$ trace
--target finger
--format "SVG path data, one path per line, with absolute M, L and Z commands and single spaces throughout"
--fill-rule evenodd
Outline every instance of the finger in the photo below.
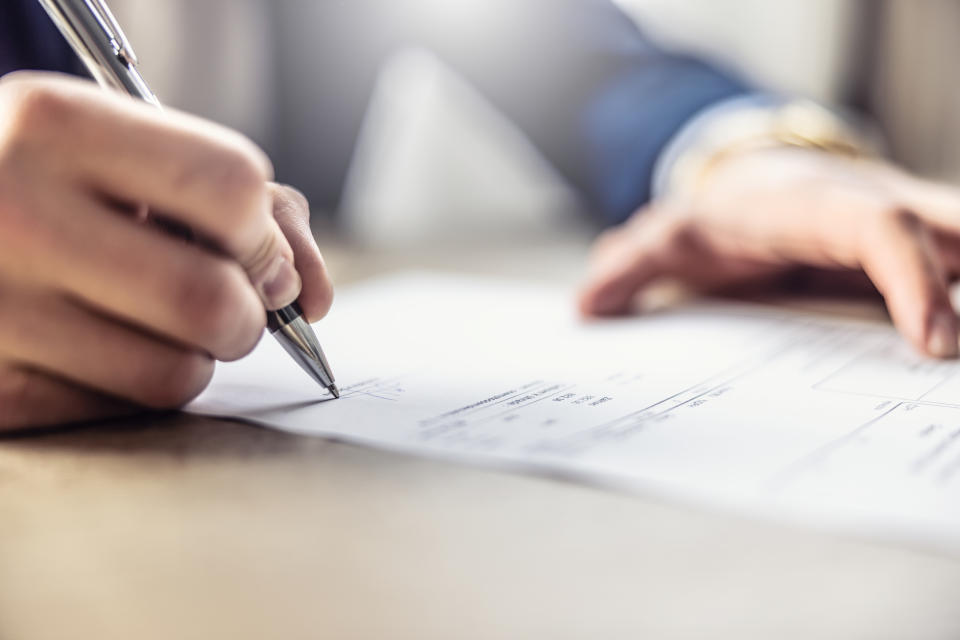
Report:
M 960 235 L 954 233 L 941 231 L 934 233 L 934 244 L 936 245 L 939 257 L 949 281 L 955 280 L 960 274 Z
M 264 153 L 242 135 L 194 117 L 172 111 L 163 112 L 118 94 L 99 91 L 91 83 L 61 79 L 39 74 L 17 75 L 12 82 L 20 96 L 14 111 L 20 133 L 32 147 L 44 149 L 44 159 L 56 158 L 57 165 L 50 169 L 112 199 L 144 204 L 188 227 L 241 263 L 268 308 L 278 308 L 295 300 L 301 283 L 292 263 L 293 254 L 271 213 L 271 202 L 266 184 L 272 175 L 272 168 Z
M 293 252 L 295 266 L 302 279 L 303 285 L 299 298 L 299 302 L 309 321 L 314 322 L 322 318 L 328 313 L 333 301 L 333 286 L 310 226 L 310 213 L 308 201 L 300 192 L 288 186 L 271 183 L 270 190 L 273 197 L 273 213 Z
M 15 301 L 16 309 L 5 309 L 0 320 L 0 360 L 43 372 L 72 383 L 137 404 L 156 409 L 178 408 L 199 394 L 213 375 L 213 361 L 209 356 L 167 343 L 105 318 L 59 296 L 32 292 L 13 293 L 7 289 L 5 299 Z
M 960 189 L 953 185 L 934 182 L 897 172 L 897 179 L 889 181 L 896 186 L 901 201 L 905 202 L 929 225 L 935 230 L 955 234 L 960 234 Z
M 259 246 L 253 252 L 245 257 L 239 256 L 239 260 L 267 309 L 276 310 L 284 307 L 297 300 L 302 288 L 302 281 L 294 263 L 294 255 L 288 242 L 277 222 L 272 217 Z
M 128 217 L 121 216 L 80 195 L 50 192 L 38 195 L 36 215 L 28 212 L 16 219 L 8 215 L 0 241 L 0 271 L 36 287 L 55 288 L 85 302 L 89 306 L 180 343 L 200 349 L 224 361 L 238 358 L 249 352 L 261 336 L 266 321 L 263 306 L 241 268 L 235 262 L 163 234 Z M 42 214 L 53 210 L 57 215 Z
M 633 221 L 605 235 L 598 241 L 591 271 L 580 295 L 580 310 L 587 315 L 613 315 L 629 312 L 637 293 L 668 272 L 675 244 L 683 229 L 682 224 L 652 210 L 638 213 Z
M 873 217 L 862 237 L 858 253 L 864 270 L 884 297 L 894 323 L 905 337 L 913 343 L 917 349 L 937 357 L 954 357 L 958 354 L 957 322 L 950 301 L 946 278 L 934 247 L 930 230 L 916 215 L 906 210 L 899 210 L 892 213 Z
M 37 428 L 133 415 L 142 412 L 142 408 L 115 398 L 94 392 L 36 371 L 0 364 L 0 432 L 9 432 L 31 428 Z

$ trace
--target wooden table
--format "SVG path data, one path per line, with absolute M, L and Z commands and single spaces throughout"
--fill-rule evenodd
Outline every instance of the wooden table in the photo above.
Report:
M 286 434 L 235 423 L 172 414 L 0 441 L 0 639 L 359 638 L 960 638 L 960 562 L 946 557 L 741 519 L 551 480 L 482 470 Z M 365 276 L 388 264 L 438 266 L 435 262 L 344 252 L 331 258 L 335 273 Z M 510 261 L 455 252 L 460 267 L 511 272 Z M 544 277 L 567 277 L 579 268 L 577 261 L 551 261 L 546 251 L 536 262 Z

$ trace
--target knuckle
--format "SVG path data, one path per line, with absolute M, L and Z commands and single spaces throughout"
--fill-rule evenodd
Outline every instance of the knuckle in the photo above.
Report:
M 682 249 L 691 249 L 695 247 L 698 241 L 698 231 L 695 225 L 691 221 L 681 218 L 672 218 L 664 223 L 661 233 L 660 243 L 671 248 Z
M 222 179 L 224 187 L 247 192 L 258 192 L 264 188 L 267 181 L 267 174 L 262 164 L 258 162 L 255 155 L 240 149 L 227 153 L 222 164 Z
M 4 81 L 3 99 L 4 125 L 4 137 L 7 147 L 12 142 L 21 142 L 45 133 L 49 134 L 52 128 L 61 129 L 69 119 L 73 106 L 69 97 L 49 82 L 39 81 L 28 77 Z
M 252 349 L 262 328 L 246 320 L 251 307 L 250 296 L 256 297 L 246 276 L 237 266 L 219 260 L 213 267 L 186 273 L 181 278 L 176 297 L 176 303 L 190 325 L 195 343 L 219 357 L 231 357 L 240 349 Z
M 274 168 L 268 155 L 254 142 L 242 134 L 231 131 L 234 137 L 232 145 L 240 155 L 243 155 L 256 171 L 263 182 L 268 182 L 272 180 L 274 175 Z
M 262 320 L 244 325 L 250 329 L 245 329 L 243 333 L 235 333 L 238 337 L 229 345 L 221 351 L 220 359 L 225 362 L 230 362 L 238 360 L 248 355 L 255 349 L 261 338 L 266 325 L 266 318 L 264 312 L 259 315 Z
M 887 205 L 880 216 L 890 225 L 897 228 L 912 231 L 923 228 L 923 222 L 919 215 L 911 209 L 898 205 Z
M 262 205 L 266 197 L 268 174 L 254 153 L 236 150 L 225 154 L 217 164 L 218 170 L 214 178 L 216 191 L 223 196 L 225 205 L 236 208 L 238 213 L 249 215 L 260 214 Z
M 929 229 L 923 219 L 914 210 L 895 204 L 884 204 L 874 209 L 873 213 L 880 214 L 867 217 L 862 221 L 854 245 L 861 261 L 870 261 L 878 258 L 889 248 L 901 245 L 905 240 L 927 242 Z
M 231 313 L 235 310 L 237 297 L 234 280 L 226 267 L 218 265 L 181 278 L 177 293 L 177 303 L 180 310 L 187 315 L 187 319 L 197 332 L 205 347 L 226 329 L 229 324 Z
M 264 175 L 256 163 L 244 154 L 229 154 L 225 160 L 219 163 L 212 187 L 217 195 L 221 215 L 230 225 L 229 235 L 233 237 L 235 242 L 242 244 L 251 234 L 260 233 L 266 221 L 270 216 L 269 205 L 270 200 Z
M 194 352 L 180 352 L 160 363 L 152 362 L 150 367 L 144 371 L 138 386 L 138 401 L 149 408 L 163 410 L 180 408 L 198 396 L 209 383 L 214 372 L 214 364 L 212 359 L 202 354 Z
M 48 72 L 28 70 L 14 70 L 0 77 L 0 87 L 8 87 L 26 84 L 36 83 L 44 78 L 48 78 L 52 75 Z

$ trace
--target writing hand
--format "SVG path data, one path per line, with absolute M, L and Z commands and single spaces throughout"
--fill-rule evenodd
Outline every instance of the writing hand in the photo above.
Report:
M 281 308 L 301 296 L 307 315 L 315 321 L 327 312 L 332 295 L 329 280 L 309 230 L 307 203 L 294 190 L 269 184 L 273 171 L 265 155 L 247 139 L 225 128 L 173 111 L 161 112 L 126 97 L 99 90 L 90 83 L 49 74 L 19 73 L 0 79 L 0 429 L 48 425 L 128 413 L 143 408 L 176 409 L 197 395 L 210 380 L 215 360 L 234 360 L 250 352 L 263 333 L 266 308 Z M 189 242 L 164 232 L 146 218 L 169 220 L 194 231 L 203 242 Z

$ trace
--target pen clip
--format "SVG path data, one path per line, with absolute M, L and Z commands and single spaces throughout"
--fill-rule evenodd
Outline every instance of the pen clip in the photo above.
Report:
M 129 65 L 134 66 L 138 64 L 137 56 L 114 15 L 104 0 L 83 0 L 91 12 L 96 18 L 112 43 L 116 55 Z

